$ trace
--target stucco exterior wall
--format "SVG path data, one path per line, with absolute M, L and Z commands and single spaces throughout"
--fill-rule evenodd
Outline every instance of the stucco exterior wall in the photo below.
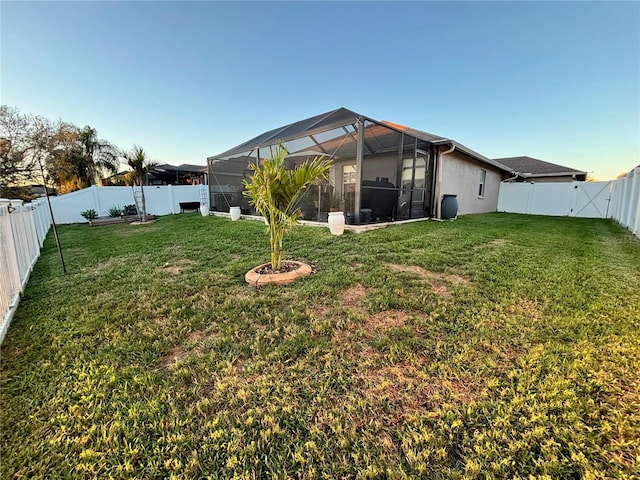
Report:
M 444 156 L 442 164 L 442 179 L 441 194 L 456 194 L 459 206 L 458 214 L 464 214 L 494 212 L 497 208 L 499 190 L 502 177 L 502 172 L 489 165 L 475 160 L 460 152 L 455 151 Z M 478 197 L 481 169 L 486 171 L 485 189 L 483 198 Z
M 377 156 L 368 156 L 363 159 L 363 173 L 362 180 L 375 180 L 377 177 L 382 178 L 386 178 L 397 187 L 398 157 L 397 151 L 383 155 Z

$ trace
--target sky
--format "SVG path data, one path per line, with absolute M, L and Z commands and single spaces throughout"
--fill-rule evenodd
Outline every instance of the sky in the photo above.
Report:
M 12 2 L 0 1 L 0 101 L 24 112 L 96 128 L 100 137 L 125 150 L 140 144 L 154 162 L 205 165 L 207 157 L 226 151 L 265 131 L 342 107 L 377 120 L 387 120 L 453 139 L 490 158 L 528 156 L 589 172 L 598 180 L 608 180 L 640 164 L 640 2 L 138 2 Z

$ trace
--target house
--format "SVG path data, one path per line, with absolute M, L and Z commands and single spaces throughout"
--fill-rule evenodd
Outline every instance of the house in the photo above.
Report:
M 522 182 L 561 182 L 582 181 L 586 181 L 587 172 L 582 171 L 525 156 L 512 157 L 493 159 L 497 162 L 507 167 L 513 171 L 515 177 L 511 181 Z
M 301 200 L 300 207 L 306 220 L 325 221 L 331 207 L 343 209 L 349 223 L 362 223 L 392 221 L 429 217 L 441 218 L 441 202 L 444 194 L 457 195 L 460 214 L 496 211 L 500 182 L 511 174 L 511 169 L 480 154 L 453 140 L 387 121 L 378 121 L 344 108 L 334 110 L 265 132 L 227 151 L 208 158 L 209 184 L 212 210 L 227 211 L 230 206 L 239 206 L 247 213 L 253 213 L 242 193 L 242 181 L 251 175 L 249 163 L 272 157 L 278 145 L 283 145 L 287 151 L 287 164 L 291 167 L 320 155 L 333 159 L 329 184 L 311 186 Z
M 168 164 L 161 164 L 153 167 L 146 175 L 144 185 L 197 185 L 206 184 L 207 176 L 207 166 L 186 164 L 175 166 Z M 100 180 L 102 186 L 117 185 L 125 185 L 124 176 L 131 171 L 123 171 Z
M 156 166 L 150 170 L 147 176 L 147 185 L 195 185 L 206 184 L 206 177 L 207 167 L 202 165 L 182 164 L 178 166 L 174 166 L 169 164 L 162 164 Z

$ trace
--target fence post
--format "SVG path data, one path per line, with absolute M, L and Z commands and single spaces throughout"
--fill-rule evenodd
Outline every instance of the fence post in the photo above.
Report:
M 175 208 L 174 192 L 173 185 L 169 184 L 168 187 L 169 196 L 168 194 L 169 204 L 169 210 L 171 214 L 175 214 L 176 213 Z
M 527 183 L 527 184 L 529 188 L 529 193 L 526 210 L 526 214 L 531 214 L 531 210 L 532 206 L 534 191 L 535 183 L 531 182 L 532 183 Z
M 630 230 L 636 235 L 640 235 L 640 168 L 632 169 L 633 177 L 632 186 L 629 201 L 630 206 L 629 225 Z M 636 215 L 632 215 L 634 211 Z
M 7 211 L 7 216 L 8 232 L 5 232 L 3 236 L 6 247 L 5 252 L 7 255 L 7 262 L 9 265 L 9 276 L 13 291 L 21 292 L 20 270 L 18 260 L 18 256 L 19 254 L 14 237 L 14 230 L 10 215 Z
M 94 206 L 98 216 L 100 216 L 102 211 L 100 202 L 99 198 L 99 194 L 97 190 L 98 186 L 94 185 L 90 187 L 91 189 Z

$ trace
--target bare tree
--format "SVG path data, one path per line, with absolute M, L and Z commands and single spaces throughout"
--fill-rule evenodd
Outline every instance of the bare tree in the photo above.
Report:
M 107 141 L 98 138 L 96 129 L 88 126 L 81 129 L 74 125 L 60 120 L 53 122 L 45 118 L 28 114 L 23 114 L 16 108 L 4 105 L 0 106 L 0 196 L 14 196 L 21 190 L 25 191 L 28 184 L 39 177 L 41 162 L 47 173 L 47 182 L 54 182 L 63 193 L 94 185 L 99 176 L 104 172 L 117 173 L 119 164 L 117 148 Z
M 2 104 L 0 108 L 0 197 L 16 196 L 24 188 L 25 184 L 33 180 L 38 172 L 37 165 L 30 151 L 32 146 L 30 142 L 33 124 L 33 116 L 21 114 L 19 110 Z

